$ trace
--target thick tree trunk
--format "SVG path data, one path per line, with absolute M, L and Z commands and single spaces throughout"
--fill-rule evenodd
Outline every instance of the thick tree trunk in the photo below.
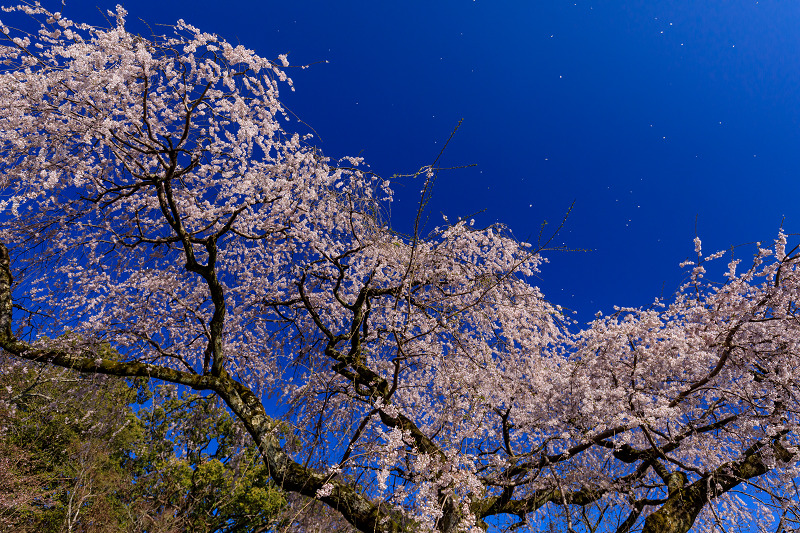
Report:
M 685 533 L 689 531 L 706 502 L 705 491 L 698 490 L 693 483 L 690 487 L 675 492 L 661 508 L 649 515 L 645 521 L 643 533 Z
M 672 492 L 668 500 L 656 511 L 649 515 L 645 521 L 643 533 L 685 533 L 689 531 L 704 506 L 712 500 L 737 486 L 745 480 L 760 476 L 768 472 L 770 468 L 763 460 L 762 454 L 768 447 L 778 460 L 786 463 L 795 456 L 780 443 L 780 434 L 767 441 L 758 442 L 744 452 L 741 459 L 723 464 L 712 473 L 696 481 L 687 487 Z

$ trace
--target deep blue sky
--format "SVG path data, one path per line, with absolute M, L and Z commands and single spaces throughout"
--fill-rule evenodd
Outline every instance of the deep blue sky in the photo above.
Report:
M 694 223 L 707 251 L 775 237 L 784 216 L 786 231 L 800 233 L 800 3 L 775 0 L 683 0 L 591 1 L 533 0 L 275 1 L 140 0 L 123 3 L 132 19 L 141 18 L 154 25 L 180 19 L 272 58 L 287 51 L 292 65 L 322 62 L 304 70 L 291 69 L 297 92 L 283 91 L 286 106 L 316 130 L 320 147 L 328 156 L 362 155 L 378 174 L 408 173 L 432 162 L 459 119 L 465 120 L 443 159 L 446 165 L 477 164 L 475 168 L 441 174 L 430 207 L 432 223 L 482 211 L 477 224 L 504 222 L 521 239 L 535 236 L 543 219 L 555 226 L 573 200 L 576 204 L 557 243 L 591 252 L 550 253 L 540 284 L 553 302 L 578 310 L 581 321 L 617 305 L 645 306 L 663 291 L 672 293 L 683 277 L 677 263 L 693 254 Z M 395 226 L 407 230 L 415 211 L 421 182 L 398 182 L 399 196 L 392 209 Z M 64 14 L 76 20 L 100 21 L 96 7 L 113 10 L 114 1 L 68 0 Z M 748 258 L 753 247 L 740 247 L 736 254 Z

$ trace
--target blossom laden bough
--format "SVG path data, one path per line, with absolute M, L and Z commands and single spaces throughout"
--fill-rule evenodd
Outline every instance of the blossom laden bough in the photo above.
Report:
M 147 377 L 217 394 L 249 430 L 276 485 L 325 503 L 362 531 L 470 531 L 496 523 L 613 531 L 707 531 L 745 516 L 765 526 L 797 519 L 796 469 L 798 333 L 795 304 L 798 292 L 797 253 L 781 233 L 773 249 L 761 247 L 751 268 L 737 275 L 735 259 L 722 286 L 705 280 L 705 265 L 721 256 L 703 256 L 698 237 L 689 281 L 674 298 L 646 310 L 622 309 L 575 333 L 560 308 L 548 302 L 535 284 L 543 250 L 517 241 L 502 225 L 479 229 L 463 220 L 409 238 L 393 231 L 387 217 L 392 185 L 366 170 L 358 158 L 330 161 L 310 144 L 312 138 L 291 131 L 277 92 L 289 60 L 274 62 L 179 21 L 171 35 L 143 38 L 126 30 L 124 10 L 118 9 L 111 29 L 78 24 L 34 4 L 20 7 L 43 25 L 28 35 L 7 28 L 0 79 L 0 208 L 0 346 L 16 357 L 97 373 Z M 734 490 L 760 491 L 761 507 L 744 504 Z M 438 169 L 424 166 L 423 204 Z M 109 344 L 123 357 L 109 361 L 98 349 Z

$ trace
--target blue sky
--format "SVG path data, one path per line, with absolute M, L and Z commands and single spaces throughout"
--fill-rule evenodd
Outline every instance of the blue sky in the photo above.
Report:
M 272 58 L 288 51 L 291 64 L 314 66 L 290 71 L 297 91 L 283 91 L 285 105 L 318 133 L 318 144 L 328 156 L 360 155 L 382 176 L 411 172 L 432 162 L 460 118 L 465 121 L 443 157 L 443 164 L 477 166 L 440 174 L 430 207 L 431 225 L 479 212 L 477 224 L 506 223 L 519 239 L 535 238 L 544 219 L 554 228 L 574 200 L 575 206 L 556 243 L 588 252 L 550 252 L 539 282 L 550 300 L 578 311 L 579 320 L 589 320 L 597 310 L 609 311 L 613 305 L 647 306 L 657 295 L 673 293 L 683 277 L 677 264 L 693 254 L 695 227 L 706 251 L 775 238 L 783 219 L 787 232 L 800 232 L 800 3 L 783 1 L 689 0 L 595 1 L 528 0 L 276 1 L 140 0 L 124 3 L 131 21 L 141 18 L 154 25 L 180 19 Z M 393 224 L 402 231 L 410 228 L 422 183 L 406 179 L 395 184 L 399 195 L 392 208 Z M 67 0 L 65 14 L 76 20 L 101 21 L 98 9 L 113 9 L 113 2 Z M 754 248 L 742 245 L 736 255 L 747 258 Z

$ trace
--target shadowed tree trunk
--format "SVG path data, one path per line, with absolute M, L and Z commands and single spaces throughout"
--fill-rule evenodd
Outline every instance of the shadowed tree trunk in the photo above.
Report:
M 700 479 L 686 487 L 682 487 L 672 491 L 667 501 L 656 511 L 650 514 L 645 521 L 643 533 L 685 533 L 689 531 L 703 508 L 712 499 L 734 488 L 745 480 L 763 475 L 770 470 L 763 460 L 764 451 L 771 451 L 780 462 L 789 462 L 794 456 L 776 439 L 768 443 L 759 443 L 746 451 L 742 460 L 724 464 L 709 476 Z

